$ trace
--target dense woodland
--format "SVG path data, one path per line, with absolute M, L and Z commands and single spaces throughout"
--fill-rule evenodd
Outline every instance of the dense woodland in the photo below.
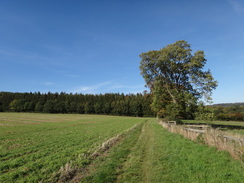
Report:
M 215 104 L 210 106 L 198 105 L 198 109 L 196 113 L 195 114 L 195 119 L 200 120 L 212 120 L 231 121 L 244 121 L 244 106 L 242 105 L 238 105 L 242 103 L 231 103 L 229 104 L 223 104 L 225 105 L 219 104 Z
M 213 110 L 215 118 L 215 119 L 219 120 L 232 121 L 244 121 L 244 107 L 243 105 L 239 105 L 235 104 L 236 105 L 229 105 L 228 107 L 216 106 L 212 108 L 215 110 Z
M 151 110 L 150 106 L 151 102 L 151 95 L 146 93 L 142 94 L 127 94 L 129 95 L 115 93 L 115 94 L 112 93 L 95 95 L 89 94 L 69 94 L 61 92 L 62 93 L 45 93 L 43 94 L 39 92 L 37 93 L 22 93 L 0 92 L 0 111 L 4 112 L 8 111 L 19 112 L 33 112 L 56 113 L 68 113 L 91 114 L 104 114 L 115 115 L 136 116 L 140 117 L 155 116 L 155 113 Z
M 214 115 L 217 120 L 221 120 L 230 121 L 232 120 L 237 121 L 244 121 L 244 103 L 242 102 L 240 103 L 227 103 L 215 104 L 212 106 Z
M 244 102 L 240 102 L 236 103 L 222 103 L 212 105 L 215 106 L 218 107 L 216 106 L 222 107 L 226 107 L 239 106 L 244 106 Z
M 95 95 L 91 94 L 68 94 L 63 92 L 59 93 L 45 93 L 43 94 L 39 92 L 35 93 L 22 93 L 0 92 L 0 112 L 30 112 L 53 113 L 67 113 L 90 114 L 97 114 L 120 115 L 128 116 L 149 117 L 153 117 L 157 115 L 151 108 L 152 98 L 152 94 L 148 93 L 140 94 L 127 94 L 111 93 Z M 211 106 L 198 105 L 198 107 L 192 113 L 193 118 L 201 120 L 223 120 L 228 121 L 232 120 L 239 121 L 244 121 L 244 108 L 243 103 L 236 103 L 232 104 L 226 105 L 219 104 Z

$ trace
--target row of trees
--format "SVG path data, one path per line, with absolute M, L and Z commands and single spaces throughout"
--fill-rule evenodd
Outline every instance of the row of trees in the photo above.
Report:
M 22 93 L 0 92 L 0 111 L 27 112 L 34 112 L 57 113 L 69 113 L 92 114 L 108 114 L 115 115 L 138 116 L 155 116 L 155 114 L 150 107 L 152 96 L 146 93 L 142 94 L 114 94 L 112 93 L 96 95 L 88 94 L 69 94 L 61 92 L 61 93 L 50 93 L 41 94 L 40 92 L 36 93 Z
M 39 93 L 22 93 L 0 92 L 0 112 L 34 112 L 57 113 L 69 113 L 92 114 L 106 114 L 115 115 L 138 116 L 143 117 L 154 116 L 157 114 L 151 108 L 153 100 L 153 95 L 148 93 L 140 94 L 131 94 L 127 95 L 121 94 L 111 94 L 113 93 L 96 95 L 84 94 L 51 93 L 42 94 L 38 92 Z M 202 104 L 192 105 L 192 107 L 188 106 L 186 110 L 188 115 L 183 119 L 211 120 L 240 121 L 244 121 L 244 106 L 238 105 L 224 106 L 206 106 Z
M 197 108 L 197 110 L 194 115 L 196 120 L 206 120 L 210 121 L 214 120 L 227 121 L 244 121 L 244 107 L 243 105 L 233 104 L 227 104 L 223 106 L 225 107 L 218 105 L 210 105 L 206 106 L 202 104 L 199 104 Z
M 232 106 L 225 107 L 217 106 L 211 108 L 213 108 L 214 116 L 216 120 L 235 121 L 244 121 L 244 106 L 238 105 L 234 105 Z

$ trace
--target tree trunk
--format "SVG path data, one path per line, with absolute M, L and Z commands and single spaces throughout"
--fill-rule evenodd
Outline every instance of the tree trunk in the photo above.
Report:
M 167 85 L 166 87 L 168 92 L 171 97 L 174 104 L 176 104 L 177 103 L 175 97 L 174 96 L 170 91 Z

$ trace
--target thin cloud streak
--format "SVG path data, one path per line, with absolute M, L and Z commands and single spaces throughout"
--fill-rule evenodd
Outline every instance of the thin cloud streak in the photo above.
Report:
M 240 14 L 244 13 L 244 6 L 239 2 L 235 0 L 228 0 L 228 2 L 232 7 L 234 11 L 238 14 Z
M 44 85 L 48 86 L 52 86 L 56 83 L 50 82 L 45 82 Z
M 82 86 L 78 87 L 71 91 L 71 93 L 82 93 L 93 94 L 100 93 L 97 91 L 101 91 L 102 88 L 109 85 L 110 83 L 111 85 L 111 81 L 107 81 L 109 82 L 104 82 L 89 86 Z
M 71 90 L 71 93 L 78 93 L 91 94 L 95 94 L 117 92 L 121 91 L 121 93 L 140 93 L 144 91 L 145 89 L 143 85 L 124 85 L 117 83 L 116 83 L 112 81 L 106 81 L 108 82 L 104 82 L 89 86 L 82 86 L 78 87 L 73 90 Z M 134 92 L 131 91 L 133 90 Z

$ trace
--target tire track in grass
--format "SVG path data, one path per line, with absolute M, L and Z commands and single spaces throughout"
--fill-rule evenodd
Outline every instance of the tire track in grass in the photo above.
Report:
M 206 182 L 211 183 L 221 182 L 230 183 L 242 183 L 244 179 L 244 168 L 241 163 L 231 158 L 227 153 L 218 151 L 214 148 L 210 148 L 207 146 L 195 143 L 179 135 L 170 133 L 161 127 L 156 121 L 147 121 L 141 124 L 141 126 L 128 134 L 127 137 L 117 144 L 109 149 L 109 151 L 95 159 L 89 167 L 89 175 L 80 180 L 80 182 L 89 183 L 162 183 L 174 183 L 197 182 L 202 183 Z
M 127 160 L 123 165 L 122 172 L 117 179 L 117 183 L 123 183 L 127 182 L 132 183 L 160 183 L 197 182 L 201 183 L 206 182 L 210 182 L 214 183 L 217 182 L 240 183 L 244 182 L 244 165 L 233 159 L 225 152 L 218 151 L 214 148 L 210 148 L 205 145 L 195 143 L 176 134 L 173 134 L 160 127 L 155 121 L 150 121 L 145 123 L 135 146 L 131 148 L 131 152 L 128 156 Z
M 122 141 L 127 138 L 127 136 L 131 134 L 132 133 L 141 126 L 143 122 L 141 123 L 135 124 L 135 125 L 119 134 L 109 139 L 103 143 L 91 154 L 87 156 L 87 162 L 86 166 L 82 167 L 74 167 L 72 168 L 70 163 L 67 163 L 64 167 L 63 166 L 59 172 L 60 176 L 58 182 L 70 182 L 74 183 L 79 182 L 83 179 L 91 175 L 90 170 L 94 169 L 94 168 L 96 164 L 96 159 L 102 158 L 106 156 L 107 156 L 108 151 Z
M 130 131 L 122 141 L 117 144 L 109 149 L 106 153 L 99 156 L 92 162 L 88 168 L 88 175 L 86 175 L 81 180 L 80 178 L 80 182 L 89 183 L 105 183 L 116 182 L 117 179 L 120 174 L 122 174 L 122 170 L 124 162 L 128 159 L 128 155 L 131 153 L 132 147 L 134 147 L 141 133 L 141 130 L 143 126 L 146 121 L 140 123 L 137 127 Z
M 154 122 L 148 120 L 142 124 L 142 126 L 135 131 L 129 134 L 128 137 L 119 144 L 111 149 L 106 156 L 102 157 L 97 161 L 95 161 L 91 169 L 92 169 L 91 175 L 88 176 L 80 182 L 104 183 L 117 182 L 117 183 L 128 182 L 132 183 L 145 182 L 157 182 L 162 179 L 157 177 L 161 172 L 163 167 L 159 162 L 156 170 L 154 167 L 157 163 L 158 159 L 154 160 L 155 157 L 159 158 L 162 154 L 155 156 L 154 154 L 158 147 L 155 147 L 155 132 L 152 127 L 152 122 L 154 125 Z
M 152 157 L 153 157 L 155 141 L 155 136 L 151 126 L 152 121 L 149 121 L 143 125 L 140 136 L 137 141 L 137 142 L 133 148 L 132 146 L 131 153 L 128 157 L 126 162 L 124 163 L 123 170 L 124 173 L 122 175 L 118 176 L 117 182 L 145 182 L 150 182 L 151 176 L 151 171 L 153 167 Z

